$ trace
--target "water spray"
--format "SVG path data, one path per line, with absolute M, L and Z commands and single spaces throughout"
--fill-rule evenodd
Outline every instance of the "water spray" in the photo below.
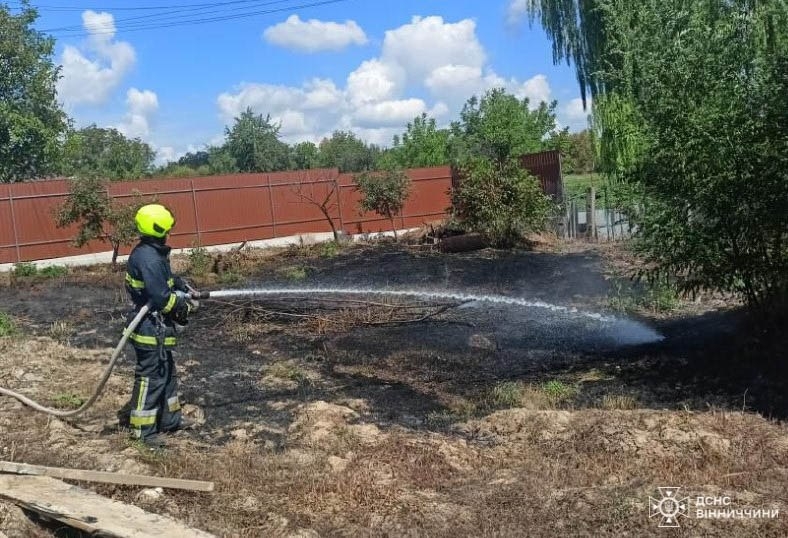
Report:
M 189 294 L 193 300 L 215 299 L 240 297 L 280 296 L 289 294 L 312 295 L 344 295 L 406 297 L 427 300 L 450 300 L 468 304 L 477 303 L 486 303 L 496 305 L 545 309 L 553 312 L 585 317 L 601 323 L 627 323 L 632 325 L 626 331 L 638 330 L 639 334 L 628 343 L 655 341 L 663 338 L 651 329 L 640 327 L 636 328 L 634 322 L 591 312 L 581 311 L 576 308 L 556 305 L 540 301 L 531 301 L 520 298 L 495 295 L 478 295 L 444 291 L 412 290 L 392 290 L 353 288 L 305 288 L 263 288 L 208 291 L 201 292 L 191 289 Z M 0 394 L 14 398 L 37 411 L 61 418 L 71 418 L 83 413 L 94 404 L 103 390 L 131 333 L 135 330 L 150 309 L 150 304 L 143 306 L 125 329 L 119 342 L 113 351 L 110 360 L 91 397 L 76 410 L 60 410 L 44 406 L 17 392 L 0 387 Z

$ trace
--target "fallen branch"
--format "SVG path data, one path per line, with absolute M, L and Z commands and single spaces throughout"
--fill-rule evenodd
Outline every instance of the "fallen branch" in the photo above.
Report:
M 33 465 L 4 461 L 0 461 L 0 472 L 21 475 L 46 476 L 56 478 L 135 486 L 156 487 L 211 492 L 214 488 L 214 483 L 201 481 L 149 476 L 64 468 Z

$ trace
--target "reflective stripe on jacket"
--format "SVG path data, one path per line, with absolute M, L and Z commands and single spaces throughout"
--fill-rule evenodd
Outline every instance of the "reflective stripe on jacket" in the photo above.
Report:
M 146 348 L 155 348 L 160 343 L 167 347 L 176 346 L 175 332 L 167 314 L 186 306 L 183 299 L 177 296 L 175 291 L 186 291 L 186 286 L 182 279 L 172 275 L 169 259 L 171 248 L 162 241 L 144 236 L 131 252 L 127 264 L 127 272 L 125 278 L 125 288 L 135 307 L 134 314 L 143 306 L 150 301 L 152 314 L 146 316 L 134 332 L 129 335 L 129 339 L 135 345 Z M 156 314 L 161 314 L 161 323 L 157 318 Z

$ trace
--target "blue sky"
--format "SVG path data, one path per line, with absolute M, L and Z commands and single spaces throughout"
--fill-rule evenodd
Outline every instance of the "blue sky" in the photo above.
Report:
M 336 129 L 351 129 L 370 142 L 389 145 L 393 134 L 401 132 L 409 119 L 423 111 L 432 114 L 442 126 L 455 119 L 465 99 L 496 85 L 533 101 L 557 99 L 560 123 L 578 131 L 586 123 L 573 70 L 565 65 L 553 66 L 549 42 L 538 25 L 532 27 L 521 16 L 524 0 L 342 0 L 306 7 L 321 0 L 138 0 L 132 1 L 42 0 L 31 2 L 41 10 L 36 26 L 57 37 L 55 61 L 63 66 L 58 96 L 79 127 L 91 123 L 119 128 L 129 136 L 139 136 L 156 148 L 160 162 L 220 141 L 226 124 L 247 106 L 280 122 L 285 141 L 319 140 Z M 202 24 L 183 25 L 191 19 L 237 15 L 245 17 Z M 245 16 L 251 12 L 276 10 L 282 11 Z M 171 23 L 169 27 L 149 28 Z

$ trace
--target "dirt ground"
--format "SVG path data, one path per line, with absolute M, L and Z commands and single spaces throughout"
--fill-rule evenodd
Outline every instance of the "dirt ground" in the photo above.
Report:
M 203 289 L 273 287 L 329 287 L 405 289 L 503 295 L 546 304 L 526 308 L 442 299 L 324 296 L 289 293 L 267 298 L 205 301 L 191 321 L 176 355 L 186 413 L 202 424 L 198 430 L 170 437 L 167 452 L 152 455 L 128 440 L 114 416 L 129 397 L 134 367 L 130 349 L 96 406 L 75 421 L 65 422 L 34 413 L 9 398 L 0 398 L 0 460 L 215 481 L 214 493 L 167 491 L 161 496 L 130 487 L 79 484 L 108 496 L 168 515 L 220 536 L 594 536 L 606 535 L 787 536 L 788 528 L 788 437 L 784 341 L 730 302 L 712 296 L 679 303 L 670 314 L 642 307 L 630 315 L 610 310 L 623 293 L 641 293 L 622 276 L 636 264 L 620 247 L 557 245 L 532 251 L 483 251 L 447 255 L 426 248 L 359 245 L 335 251 L 321 247 L 234 253 L 209 262 L 209 273 L 191 279 Z M 0 384 L 60 407 L 74 407 L 89 395 L 119 337 L 128 307 L 119 274 L 100 266 L 54 278 L 9 279 L 0 289 L 0 311 L 11 315 L 16 332 L 0 339 Z M 659 529 L 661 515 L 649 515 L 649 499 L 666 486 L 681 487 L 681 496 L 731 497 L 731 509 L 779 510 L 779 518 L 701 519 L 693 502 L 679 529 Z M 0 503 L 0 531 L 12 536 L 68 536 L 67 532 L 35 524 L 18 509 Z M 187 271 L 191 262 L 184 257 L 173 261 L 175 269 Z M 618 320 L 600 321 L 581 312 L 601 312 Z

